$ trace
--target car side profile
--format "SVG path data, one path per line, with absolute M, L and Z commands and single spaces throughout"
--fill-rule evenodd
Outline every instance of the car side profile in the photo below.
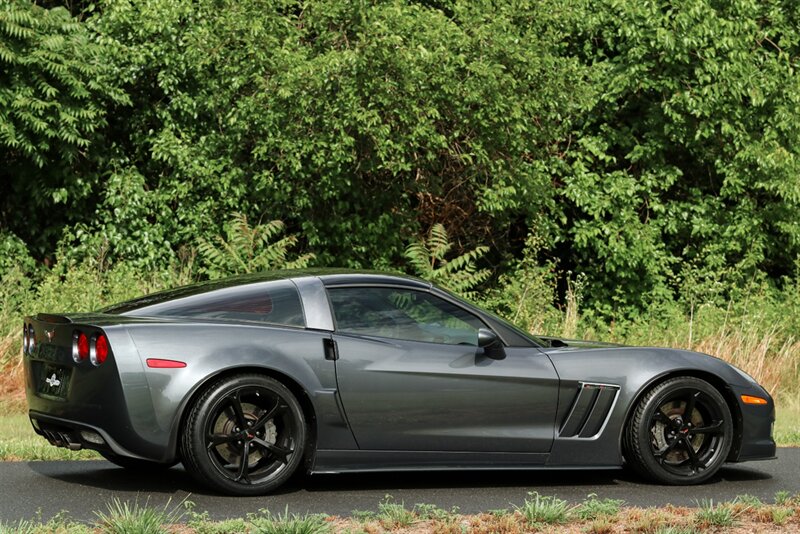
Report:
M 214 490 L 235 495 L 263 495 L 281 486 L 298 468 L 313 473 L 404 470 L 620 468 L 624 463 L 658 484 L 700 484 L 713 476 L 724 463 L 773 458 L 777 449 L 771 435 L 775 414 L 773 398 L 747 374 L 718 358 L 684 350 L 622 346 L 528 335 L 507 322 L 421 279 L 375 272 L 319 270 L 272 272 L 201 283 L 135 299 L 91 314 L 40 314 L 24 319 L 24 363 L 29 414 L 34 430 L 58 447 L 93 449 L 122 467 L 167 468 L 179 462 L 195 477 Z

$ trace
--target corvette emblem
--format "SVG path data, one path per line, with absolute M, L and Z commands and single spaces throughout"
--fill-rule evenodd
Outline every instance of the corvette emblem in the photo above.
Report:
M 47 338 L 48 342 L 52 342 L 53 339 L 55 334 L 55 330 L 45 330 L 45 334 Z
M 57 378 L 57 376 L 54 372 L 50 377 L 46 378 L 45 381 L 50 387 L 55 388 L 61 385 L 61 381 Z

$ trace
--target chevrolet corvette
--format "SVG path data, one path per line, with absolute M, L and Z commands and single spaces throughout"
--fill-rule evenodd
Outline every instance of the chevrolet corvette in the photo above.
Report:
M 57 447 L 94 449 L 110 461 L 128 469 L 162 469 L 180 462 L 191 475 L 216 491 L 236 495 L 260 495 L 276 489 L 299 469 L 314 473 L 414 470 L 490 469 L 612 469 L 628 466 L 655 483 L 671 485 L 698 484 L 710 479 L 724 463 L 773 458 L 777 450 L 771 432 L 775 416 L 773 399 L 751 376 L 720 359 L 686 350 L 624 346 L 529 335 L 506 321 L 420 279 L 374 272 L 322 270 L 270 272 L 201 283 L 131 300 L 93 313 L 40 314 L 23 319 L 23 355 L 30 420 L 35 431 Z

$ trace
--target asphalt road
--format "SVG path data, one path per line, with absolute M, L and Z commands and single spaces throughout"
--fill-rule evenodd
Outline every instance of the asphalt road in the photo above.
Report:
M 734 464 L 723 467 L 715 478 L 705 485 L 680 488 L 647 484 L 625 471 L 551 471 L 399 473 L 302 476 L 292 481 L 277 494 L 258 498 L 224 497 L 211 494 L 192 480 L 182 468 L 177 467 L 155 475 L 124 470 L 104 461 L 18 462 L 0 462 L 0 478 L 3 497 L 0 501 L 0 522 L 39 518 L 46 520 L 64 509 L 75 520 L 93 520 L 95 510 L 105 511 L 105 506 L 112 498 L 163 507 L 170 499 L 175 503 L 187 498 L 196 504 L 196 511 L 208 511 L 213 519 L 240 517 L 264 508 L 277 512 L 288 511 L 348 515 L 354 510 L 376 510 L 377 503 L 387 495 L 410 506 L 416 503 L 429 503 L 448 509 L 457 506 L 463 514 L 520 505 L 531 491 L 557 496 L 572 502 L 581 502 L 588 494 L 595 493 L 601 498 L 623 499 L 630 506 L 657 506 L 667 504 L 694 506 L 700 499 L 729 500 L 740 494 L 751 494 L 771 503 L 776 491 L 800 492 L 800 448 L 780 448 L 776 460 Z

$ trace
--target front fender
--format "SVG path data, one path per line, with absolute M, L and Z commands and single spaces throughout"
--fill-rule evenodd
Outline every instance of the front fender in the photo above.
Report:
M 622 466 L 621 438 L 628 417 L 641 395 L 655 384 L 669 377 L 683 374 L 697 376 L 708 376 L 716 383 L 744 387 L 748 386 L 746 378 L 724 361 L 704 354 L 675 349 L 628 347 L 611 347 L 588 349 L 545 349 L 554 364 L 560 379 L 559 403 L 556 434 L 548 465 L 557 466 L 584 465 L 602 467 Z M 599 433 L 593 436 L 579 437 L 559 434 L 563 423 L 567 418 L 580 390 L 585 383 L 615 386 L 619 388 L 617 396 Z

